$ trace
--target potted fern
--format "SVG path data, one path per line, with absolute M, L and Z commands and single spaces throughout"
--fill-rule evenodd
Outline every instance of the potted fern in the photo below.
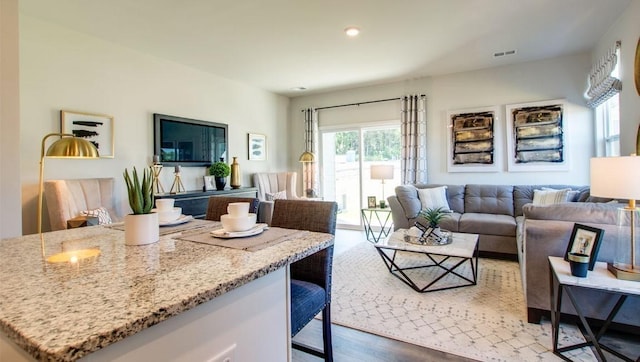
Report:
M 437 208 L 428 208 L 420 211 L 419 215 L 424 218 L 430 227 L 435 229 L 439 228 L 439 225 L 441 221 L 446 215 L 441 206 Z
M 217 190 L 224 190 L 226 183 L 226 177 L 230 176 L 231 169 L 229 165 L 222 161 L 222 158 L 221 160 L 212 164 L 209 168 L 209 174 L 214 176 Z
M 134 166 L 131 176 L 126 168 L 123 175 L 127 189 L 129 204 L 133 212 L 132 214 L 125 215 L 124 223 L 125 225 L 125 244 L 130 245 L 143 245 L 153 243 L 159 241 L 159 223 L 157 213 L 151 213 L 154 204 L 153 185 L 153 174 L 151 168 L 145 168 L 142 174 L 142 180 L 139 176 Z

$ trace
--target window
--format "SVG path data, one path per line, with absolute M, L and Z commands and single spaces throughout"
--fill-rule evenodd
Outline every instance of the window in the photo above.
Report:
M 618 93 L 600 105 L 596 109 L 596 118 L 602 130 L 603 156 L 620 156 L 620 136 L 619 97 Z

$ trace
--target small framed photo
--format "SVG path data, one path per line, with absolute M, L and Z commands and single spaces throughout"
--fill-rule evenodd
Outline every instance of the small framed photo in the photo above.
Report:
M 368 208 L 375 208 L 377 207 L 377 203 L 376 198 L 375 196 L 369 196 L 367 197 L 368 203 Z
M 114 158 L 114 117 L 108 115 L 62 110 L 60 112 L 61 133 L 66 134 L 71 134 L 76 137 L 84 139 L 92 143 L 96 147 L 101 158 Z
M 251 160 L 262 161 L 267 159 L 267 151 L 266 136 L 262 134 L 258 134 L 248 133 L 248 159 Z
M 204 186 L 204 191 L 216 190 L 215 181 L 215 177 L 213 176 L 203 176 Z
M 568 261 L 568 253 L 574 253 L 583 254 L 589 256 L 589 270 L 593 270 L 597 257 L 597 256 L 604 230 L 576 223 L 574 226 L 569 242 L 567 250 L 564 257 L 565 261 Z

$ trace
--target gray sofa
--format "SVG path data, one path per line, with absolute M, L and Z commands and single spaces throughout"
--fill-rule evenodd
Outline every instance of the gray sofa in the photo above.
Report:
M 442 228 L 456 232 L 479 234 L 479 250 L 482 252 L 517 255 L 517 247 L 516 236 L 521 233 L 523 220 L 522 207 L 533 200 L 534 190 L 545 188 L 562 189 L 569 188 L 576 191 L 575 196 L 575 201 L 582 201 L 588 198 L 589 187 L 582 186 L 560 185 L 457 185 L 423 184 L 419 185 L 402 185 L 395 188 L 395 195 L 388 196 L 388 202 L 391 209 L 395 229 L 411 227 L 419 219 L 418 214 L 421 208 L 421 204 L 418 195 L 418 189 L 446 186 L 447 200 L 452 211 L 441 223 Z

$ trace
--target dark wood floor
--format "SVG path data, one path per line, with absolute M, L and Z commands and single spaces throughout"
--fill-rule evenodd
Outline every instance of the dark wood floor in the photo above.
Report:
M 367 333 L 333 324 L 332 328 L 334 361 L 339 362 L 412 362 L 435 361 L 474 361 L 474 360 L 435 350 Z M 608 345 L 628 356 L 638 356 L 638 362 L 640 362 L 640 336 L 618 333 L 607 334 L 604 339 Z M 322 326 L 320 320 L 313 320 L 295 337 L 296 341 L 321 349 L 322 343 Z M 337 230 L 336 235 L 335 254 L 338 255 L 346 251 L 354 245 L 365 240 L 363 231 Z M 292 362 L 318 362 L 322 359 L 293 349 Z M 622 361 L 607 353 L 607 361 Z

